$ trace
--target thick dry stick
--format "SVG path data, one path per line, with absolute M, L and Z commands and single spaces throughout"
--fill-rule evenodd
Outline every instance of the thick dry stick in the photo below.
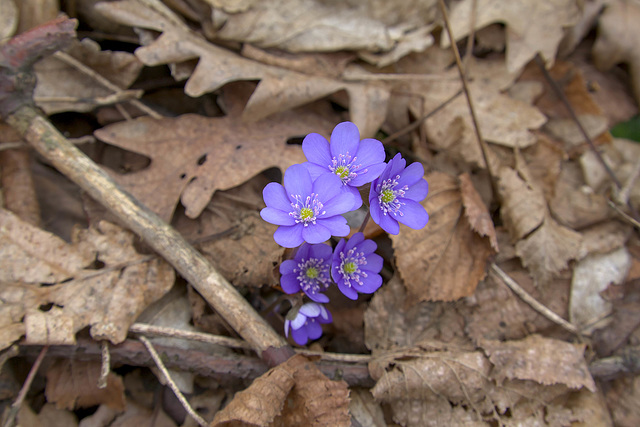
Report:
M 172 265 L 238 333 L 241 337 L 245 339 L 260 356 L 264 358 L 263 352 L 271 347 L 278 348 L 287 348 L 286 340 L 279 336 L 223 276 L 173 228 L 117 185 L 110 176 L 71 143 L 45 118 L 33 108 L 24 105 L 6 118 L 6 122 L 15 128 L 34 148 L 60 171 L 113 213 L 126 225 L 145 240 L 155 251 Z M 294 352 L 285 350 L 285 354 Z

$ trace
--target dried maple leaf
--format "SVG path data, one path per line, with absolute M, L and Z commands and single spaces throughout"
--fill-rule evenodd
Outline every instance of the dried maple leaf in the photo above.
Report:
M 245 124 L 236 114 L 235 106 L 228 116 L 211 118 L 191 114 L 158 120 L 146 117 L 110 125 L 95 132 L 96 137 L 108 143 L 151 157 L 151 166 L 143 170 L 118 177 L 119 182 L 138 199 L 168 222 L 180 197 L 188 216 L 194 218 L 200 215 L 216 190 L 225 190 L 241 184 L 260 172 L 274 166 L 284 170 L 292 164 L 304 162 L 305 158 L 299 146 L 286 144 L 288 138 L 315 132 L 327 135 L 336 123 L 331 113 L 308 107 L 281 113 L 267 120 Z M 249 84 L 240 83 L 242 89 L 250 88 Z M 239 86 L 227 87 L 227 92 Z
M 388 99 L 390 94 L 387 88 L 379 85 L 352 83 L 305 74 L 267 65 L 242 57 L 231 51 L 207 42 L 178 20 L 149 8 L 140 2 L 125 0 L 98 4 L 95 9 L 110 19 L 123 24 L 162 32 L 161 36 L 150 44 L 136 50 L 135 54 L 144 64 L 151 66 L 184 61 L 199 58 L 198 64 L 185 85 L 185 94 L 196 97 L 215 90 L 230 82 L 242 80 L 261 80 L 259 84 L 249 100 L 241 116 L 246 121 L 256 121 L 273 114 L 305 104 L 341 90 L 346 90 L 349 95 L 351 119 L 359 128 L 362 136 L 373 136 L 385 119 Z
M 585 344 L 573 344 L 558 340 L 544 337 L 534 334 L 522 340 L 505 342 L 485 340 L 481 340 L 480 345 L 489 356 L 490 360 L 495 366 L 492 376 L 500 381 L 507 379 L 532 380 L 544 385 L 563 384 L 574 389 L 585 387 L 592 392 L 596 391 L 595 383 L 589 372 L 584 356 Z
M 564 36 L 564 28 L 573 25 L 578 21 L 580 13 L 579 2 L 575 0 L 544 0 L 532 2 L 528 0 L 520 0 L 505 2 L 498 0 L 479 0 L 476 5 L 472 0 L 464 0 L 452 8 L 450 20 L 453 34 L 456 41 L 466 36 L 470 30 L 470 23 L 473 22 L 474 29 L 479 29 L 494 23 L 502 23 L 506 25 L 507 54 L 507 65 L 510 71 L 519 70 L 539 53 L 549 66 L 553 64 L 559 44 Z M 448 46 L 450 42 L 447 36 L 442 39 L 442 46 Z M 473 12 L 477 10 L 477 15 L 472 17 Z
M 397 269 L 404 282 L 411 300 L 415 302 L 430 300 L 452 301 L 472 294 L 477 284 L 485 275 L 486 262 L 492 251 L 489 239 L 482 237 L 471 229 L 464 207 L 458 179 L 446 174 L 435 172 L 426 177 L 430 187 L 428 196 L 422 203 L 430 216 L 429 222 L 425 228 L 418 230 L 403 228 L 398 236 L 391 236 L 396 257 Z

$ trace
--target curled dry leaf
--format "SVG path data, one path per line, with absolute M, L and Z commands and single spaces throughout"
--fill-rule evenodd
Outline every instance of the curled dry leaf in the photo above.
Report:
M 430 220 L 426 227 L 420 230 L 411 230 L 403 227 L 399 236 L 391 236 L 396 257 L 397 267 L 408 291 L 408 298 L 415 302 L 431 300 L 450 301 L 472 294 L 477 284 L 485 275 L 486 262 L 492 251 L 489 239 L 481 237 L 471 229 L 463 206 L 460 185 L 456 178 L 439 172 L 434 172 L 426 177 L 430 187 L 429 194 L 422 203 L 430 216 Z
M 125 407 L 124 385 L 121 377 L 111 371 L 107 378 L 107 387 L 98 389 L 98 383 L 101 373 L 101 366 L 100 362 L 81 361 L 69 359 L 55 361 L 46 372 L 47 380 L 45 392 L 48 403 L 55 403 L 57 408 L 75 409 L 95 406 L 103 404 L 118 411 L 124 411 Z
M 472 229 L 480 235 L 488 237 L 491 245 L 495 252 L 499 252 L 496 231 L 491 217 L 487 208 L 479 194 L 474 187 L 469 174 L 465 173 L 459 176 L 462 200 L 463 205 L 465 209 L 465 214 Z
M 185 85 L 185 94 L 195 97 L 211 92 L 230 82 L 244 80 L 260 80 L 259 84 L 249 100 L 242 114 L 243 120 L 253 122 L 274 114 L 311 102 L 341 90 L 346 90 L 349 95 L 351 120 L 358 126 L 362 136 L 372 137 L 385 119 L 389 90 L 382 85 L 352 83 L 321 77 L 312 74 L 305 74 L 267 65 L 242 57 L 231 51 L 207 42 L 185 26 L 137 1 L 125 0 L 96 5 L 96 9 L 110 19 L 123 24 L 162 32 L 161 36 L 150 44 L 136 50 L 135 55 L 146 65 L 152 66 L 185 61 L 198 58 L 198 64 Z M 313 130 L 308 128 L 305 134 Z
M 211 426 L 227 425 L 232 422 L 237 424 L 262 426 L 271 424 L 277 415 L 281 412 L 288 394 L 295 384 L 294 376 L 297 368 L 305 363 L 306 359 L 299 357 L 293 357 L 286 362 L 271 369 L 257 379 L 246 389 L 236 394 L 231 402 L 223 409 L 217 412 Z
M 300 355 L 296 355 L 287 362 L 289 373 L 293 375 L 295 382 L 294 387 L 286 403 L 281 415 L 274 420 L 274 425 L 279 426 L 303 425 L 312 426 L 351 426 L 351 419 L 349 412 L 349 390 L 347 384 L 343 381 L 329 380 L 318 368 L 314 363 Z
M 592 392 L 596 391 L 595 383 L 589 372 L 584 356 L 584 344 L 574 344 L 533 334 L 521 340 L 504 342 L 487 340 L 481 340 L 479 344 L 485 351 L 495 367 L 491 375 L 500 382 L 507 379 L 531 380 L 544 385 L 562 384 L 573 389 L 586 388 Z
M 165 221 L 169 221 L 180 198 L 188 216 L 194 218 L 200 215 L 215 191 L 228 189 L 241 184 L 260 172 L 270 167 L 278 167 L 283 171 L 292 164 L 304 162 L 304 156 L 299 146 L 287 145 L 287 139 L 294 136 L 302 136 L 314 131 L 323 134 L 328 134 L 335 123 L 318 110 L 307 108 L 283 113 L 268 120 L 246 124 L 234 115 L 212 118 L 189 114 L 178 117 L 156 120 L 146 117 L 110 125 L 95 132 L 96 137 L 110 144 L 151 157 L 151 165 L 144 170 L 118 177 L 119 182 L 140 201 L 162 217 Z
M 498 0 L 479 0 L 474 8 L 474 1 L 465 0 L 456 4 L 451 11 L 451 27 L 456 41 L 468 35 L 470 28 L 470 22 L 474 22 L 474 29 L 479 29 L 493 23 L 506 24 L 507 54 L 507 65 L 510 71 L 519 70 L 539 53 L 549 66 L 553 64 L 559 44 L 564 36 L 563 29 L 577 23 L 580 15 L 579 1 L 573 0 L 545 0 L 532 3 L 527 0 L 521 0 L 505 2 Z M 447 47 L 450 43 L 448 37 L 443 37 L 442 44 Z M 473 10 L 477 10 L 477 15 L 472 17 Z
M 502 200 L 501 211 L 501 215 L 505 225 L 511 234 L 513 240 L 519 240 L 539 227 L 544 220 L 546 212 L 546 203 L 541 190 L 536 186 L 532 185 L 520 176 L 516 170 L 509 168 L 502 168 L 498 175 L 498 190 Z
M 57 57 L 52 55 L 38 62 L 35 66 L 37 84 L 34 93 L 34 98 L 38 106 L 48 114 L 69 111 L 87 112 L 103 104 L 116 102 L 106 100 L 115 93 L 110 89 L 105 87 L 90 76 Z M 68 49 L 67 53 L 97 74 L 122 89 L 128 88 L 138 76 L 143 65 L 135 56 L 127 52 L 115 51 L 101 51 L 99 44 L 90 39 L 86 38 L 81 41 L 77 41 Z

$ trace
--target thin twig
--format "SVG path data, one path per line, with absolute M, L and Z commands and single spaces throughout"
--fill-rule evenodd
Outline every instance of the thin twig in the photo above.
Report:
M 31 148 L 30 144 L 20 141 L 9 141 L 11 142 L 0 143 L 0 151 L 12 149 L 23 148 Z M 68 141 L 76 145 L 87 143 L 95 143 L 96 139 L 91 135 L 87 135 L 77 138 L 69 138 Z
M 472 0 L 472 5 L 470 18 L 469 25 L 469 33 L 467 41 L 466 51 L 464 61 L 463 60 L 465 75 L 468 70 L 468 66 L 473 53 L 475 34 L 476 27 L 475 29 L 477 14 L 477 0 Z M 453 43 L 455 41 L 450 41 Z
M 100 377 L 98 380 L 98 388 L 102 389 L 106 388 L 108 383 L 108 379 L 110 372 L 111 364 L 110 360 L 109 343 L 106 339 L 101 342 L 101 372 Z
M 208 423 L 198 414 L 193 409 L 171 377 L 168 371 L 164 365 L 160 357 L 149 340 L 143 336 L 140 336 L 139 339 L 146 347 L 157 366 L 163 375 L 165 380 L 176 396 L 179 401 L 187 412 L 200 426 L 207 427 Z
M 495 176 L 491 169 L 487 153 L 488 149 L 485 141 L 482 135 L 479 123 L 468 86 L 466 76 L 464 72 L 460 55 L 451 28 L 444 0 L 439 0 L 439 6 L 443 17 L 448 35 L 451 41 L 451 47 L 454 53 L 456 64 L 470 112 L 474 128 L 484 161 L 491 180 L 492 187 L 494 194 L 498 194 L 494 177 Z
M 107 79 L 68 54 L 59 50 L 53 56 L 71 66 L 90 77 L 108 89 L 114 92 L 119 93 L 124 90 L 111 82 Z M 164 117 L 136 99 L 128 100 L 129 102 L 141 111 L 156 119 L 160 119 Z
M 578 328 L 555 313 L 539 302 L 519 285 L 518 283 L 509 276 L 498 266 L 494 263 L 492 263 L 490 268 L 511 290 L 534 309 L 551 321 L 557 324 L 573 334 L 580 335 Z
M 30 370 L 24 383 L 15 401 L 11 406 L 6 419 L 3 425 L 5 427 L 10 427 L 14 425 L 15 417 L 16 417 L 25 398 L 27 393 L 29 390 L 39 368 L 50 346 L 45 345 L 41 350 Z
M 611 200 L 608 200 L 608 205 L 612 208 L 625 220 L 635 227 L 640 230 L 640 222 L 636 220 L 623 211 L 618 205 Z

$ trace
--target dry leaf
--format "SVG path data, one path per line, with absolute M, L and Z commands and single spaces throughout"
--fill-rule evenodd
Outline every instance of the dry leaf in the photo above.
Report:
M 364 315 L 364 324 L 365 342 L 368 348 L 375 354 L 380 354 L 384 351 L 399 348 L 410 348 L 419 344 L 436 340 L 446 343 L 452 342 L 461 347 L 468 341 L 463 333 L 464 321 L 458 314 L 451 310 L 447 310 L 444 304 L 429 302 L 423 302 L 407 307 L 407 292 L 398 277 L 394 276 L 391 280 L 375 293 Z
M 586 142 L 585 138 L 574 120 L 567 118 L 551 119 L 545 126 L 545 129 L 555 137 L 565 143 L 565 150 L 569 151 L 577 146 Z M 603 133 L 608 131 L 608 121 L 606 117 L 602 115 L 583 114 L 577 118 L 589 137 L 593 140 Z
M 84 253 L 74 246 L 68 244 L 58 237 L 46 232 L 23 221 L 7 210 L 0 209 L 0 239 L 2 243 L 0 247 L 0 281 L 7 282 L 46 283 L 54 283 L 70 278 L 93 260 L 92 254 Z
M 613 216 L 613 212 L 604 196 L 596 193 L 586 185 L 579 165 L 574 162 L 564 162 L 559 176 L 556 182 L 555 193 L 549 203 L 549 207 L 554 217 L 562 224 L 566 225 L 575 229 L 579 229 L 596 224 Z
M 60 4 L 59 0 L 22 0 L 15 2 L 19 9 L 19 15 L 20 17 L 17 32 L 21 33 L 33 28 L 55 18 L 60 12 Z
M 545 200 L 541 190 L 536 186 L 528 182 L 520 176 L 516 170 L 509 168 L 502 168 L 499 173 L 498 178 L 498 189 L 502 201 L 501 210 L 500 210 L 502 218 L 514 241 L 521 239 L 529 234 L 540 226 L 544 220 L 547 209 Z
M 629 71 L 633 82 L 636 101 L 640 103 L 640 53 L 637 47 L 637 42 L 640 38 L 640 32 L 638 26 L 634 24 L 640 21 L 640 5 L 636 2 L 619 0 L 606 3 L 606 7 L 598 22 L 598 36 L 594 45 L 592 53 L 595 64 L 602 69 L 609 69 L 618 63 L 623 62 L 629 64 Z
M 471 94 L 483 137 L 486 141 L 503 146 L 513 148 L 517 147 L 524 148 L 536 143 L 537 139 L 531 130 L 540 128 L 546 121 L 546 117 L 535 107 L 497 92 L 494 87 L 488 86 L 483 81 L 470 84 Z M 459 155 L 466 161 L 484 167 L 484 162 L 476 136 L 466 100 L 461 95 L 424 122 L 428 138 L 434 142 L 436 148 L 450 150 Z M 454 89 L 451 94 L 455 93 Z
M 232 422 L 236 425 L 270 425 L 282 410 L 287 396 L 295 383 L 294 375 L 299 366 L 305 363 L 305 359 L 301 357 L 293 357 L 286 362 L 271 369 L 257 379 L 246 389 L 236 394 L 231 402 L 223 409 L 217 412 L 211 426 L 227 425 Z
M 17 283 L 3 286 L 0 293 L 3 304 L 26 313 L 24 321 L 28 342 L 35 344 L 74 343 L 76 331 L 91 325 L 91 335 L 97 339 L 108 339 L 115 343 L 123 342 L 130 326 L 147 305 L 159 298 L 170 289 L 174 282 L 174 270 L 158 258 L 140 255 L 133 247 L 133 235 L 114 225 L 104 222 L 99 223 L 97 228 L 77 231 L 72 246 L 52 235 L 20 221 L 5 211 L 0 211 L 0 217 L 4 222 L 3 227 L 8 236 L 20 230 L 22 240 L 19 234 L 14 234 L 14 245 L 32 249 L 19 255 L 26 266 L 40 266 L 31 275 L 32 284 Z M 41 260 L 39 252 L 44 246 L 55 252 L 57 259 L 53 261 Z M 103 268 L 82 270 L 87 259 L 105 264 Z M 11 278 L 12 270 L 8 269 L 8 278 L 3 281 L 19 281 L 19 277 Z M 35 235 L 42 244 L 33 243 Z M 38 287 L 38 282 L 51 285 Z M 11 249 L 11 245 L 1 245 L 6 249 Z M 51 266 L 57 267 L 53 275 Z
M 98 382 L 101 372 L 101 362 L 89 362 L 65 359 L 56 361 L 47 371 L 47 380 L 45 393 L 48 402 L 55 403 L 57 408 L 73 409 L 90 407 L 104 404 L 116 410 L 123 411 L 125 407 L 124 385 L 121 377 L 112 372 L 108 375 L 106 388 L 98 388 Z
M 422 203 L 430 216 L 430 220 L 426 227 L 420 230 L 411 230 L 405 227 L 401 228 L 401 233 L 397 236 L 391 236 L 395 253 L 398 271 L 408 291 L 408 298 L 415 303 L 430 300 L 452 301 L 472 294 L 479 280 L 484 277 L 487 260 L 491 253 L 489 239 L 483 238 L 472 230 L 465 215 L 459 183 L 456 178 L 442 173 L 434 172 L 426 177 L 430 187 L 428 196 Z
M 574 389 L 585 387 L 592 392 L 596 392 L 596 387 L 584 359 L 584 344 L 572 344 L 534 334 L 522 340 L 502 342 L 498 341 L 483 340 L 479 343 L 495 366 L 491 376 L 500 381 L 510 379 L 531 380 L 545 385 L 562 384 Z
M 615 250 L 623 246 L 627 241 L 631 235 L 632 230 L 630 225 L 622 223 L 618 221 L 614 220 L 598 224 L 581 231 L 582 237 L 582 243 L 580 251 L 580 259 L 591 254 L 604 254 Z
M 308 426 L 351 426 L 351 419 L 349 412 L 349 389 L 344 381 L 331 380 L 324 375 L 313 362 L 309 361 L 301 355 L 296 355 L 290 361 L 289 373 L 293 375 L 295 382 L 294 388 L 286 402 L 282 413 L 274 422 L 275 426 L 303 425 Z
M 521 259 L 523 264 L 531 273 L 538 283 L 546 282 L 568 266 L 568 262 L 579 257 L 582 240 L 581 235 L 570 229 L 559 224 L 547 214 L 542 225 L 528 236 L 516 244 L 516 253 Z
M 303 162 L 304 156 L 299 146 L 287 145 L 287 139 L 294 136 L 303 136 L 312 132 L 328 134 L 335 124 L 317 109 L 304 108 L 293 112 L 284 112 L 267 120 L 246 124 L 231 112 L 229 116 L 210 118 L 191 114 L 158 120 L 145 117 L 108 126 L 95 132 L 96 137 L 108 143 L 151 157 L 151 166 L 141 171 L 117 177 L 121 184 L 139 200 L 168 222 L 180 197 L 188 216 L 194 218 L 200 215 L 215 191 L 228 189 L 243 183 L 258 173 L 270 167 L 278 167 L 283 171 L 292 164 Z
M 558 47 L 564 35 L 563 29 L 577 23 L 580 15 L 579 2 L 572 0 L 548 0 L 533 2 L 526 0 L 503 2 L 499 0 L 479 0 L 474 9 L 474 2 L 470 0 L 465 0 L 452 7 L 450 20 L 453 34 L 456 41 L 466 36 L 470 30 L 470 22 L 474 22 L 474 29 L 479 29 L 493 23 L 506 24 L 507 54 L 507 65 L 510 71 L 519 70 L 539 53 L 549 66 L 553 64 Z M 448 37 L 443 37 L 442 45 L 447 47 L 450 43 Z M 472 17 L 473 10 L 477 10 L 477 15 Z
M 602 255 L 592 255 L 585 258 L 576 265 L 573 272 L 570 311 L 570 317 L 573 324 L 587 333 L 593 329 L 597 322 L 608 316 L 612 310 L 612 303 L 603 299 L 600 294 L 611 284 L 618 285 L 623 284 L 631 265 L 631 257 L 627 249 L 623 247 L 613 252 Z
M 611 387 L 606 389 L 606 398 L 615 426 L 626 427 L 633 427 L 640 423 L 640 376 L 625 376 L 614 381 Z
M 443 397 L 456 404 L 460 403 L 471 404 L 481 401 L 486 395 L 485 389 L 489 383 L 489 374 L 491 365 L 486 357 L 480 352 L 450 352 L 445 351 L 427 353 L 409 360 L 401 360 L 406 358 L 395 359 L 391 356 L 374 359 L 371 363 L 383 366 L 383 375 L 379 378 L 374 377 L 377 381 L 372 391 L 375 398 L 387 402 L 402 399 L 423 399 L 436 400 Z M 374 369 L 370 368 L 371 374 L 380 368 Z
M 0 40 L 5 40 L 14 35 L 18 26 L 19 18 L 19 11 L 16 5 L 13 0 L 0 0 Z
M 241 80 L 260 80 L 259 84 L 249 100 L 243 112 L 242 116 L 245 121 L 256 121 L 276 113 L 288 110 L 321 98 L 341 90 L 346 90 L 350 98 L 350 109 L 351 119 L 359 128 L 362 136 L 371 137 L 378 130 L 385 117 L 389 95 L 389 90 L 380 85 L 352 83 L 305 74 L 267 65 L 242 57 L 231 51 L 207 42 L 186 27 L 138 2 L 127 0 L 100 4 L 95 7 L 108 18 L 124 24 L 162 32 L 161 36 L 149 45 L 137 49 L 135 54 L 144 64 L 150 66 L 185 61 L 198 58 L 198 64 L 185 85 L 185 94 L 196 97 L 215 90 L 230 82 Z M 313 131 L 309 128 L 304 134 Z
M 459 176 L 460 182 L 462 201 L 465 211 L 466 216 L 472 229 L 480 235 L 488 237 L 492 247 L 495 252 L 499 252 L 496 233 L 493 222 L 487 208 L 479 194 L 474 187 L 470 175 L 466 173 Z
M 487 279 L 481 282 L 473 295 L 465 300 L 465 305 L 459 308 L 461 314 L 465 320 L 465 330 L 472 339 L 476 342 L 481 339 L 504 340 L 521 339 L 531 333 L 542 331 L 546 331 L 554 326 L 552 322 L 525 303 L 516 295 L 494 274 L 490 274 Z M 568 309 L 570 289 L 570 281 L 566 279 L 556 279 L 544 284 L 540 284 L 536 286 L 526 270 L 513 262 L 499 265 L 502 269 L 526 291 L 547 308 L 564 318 L 568 318 Z
M 100 105 L 115 102 L 107 100 L 114 92 L 98 83 L 95 79 L 82 72 L 55 56 L 50 56 L 35 64 L 37 83 L 34 93 L 34 98 L 38 106 L 48 114 L 52 114 L 65 111 L 76 111 L 83 112 L 90 111 Z M 68 54 L 96 73 L 122 89 L 128 88 L 138 76 L 142 68 L 142 63 L 132 54 L 119 51 L 101 51 L 99 44 L 88 38 L 81 40 L 67 50 Z
M 354 388 L 350 388 L 350 406 L 349 411 L 354 420 L 356 420 L 361 426 L 380 427 L 386 427 L 387 423 L 385 422 L 384 413 L 380 404 L 375 401 L 371 393 L 368 389 L 358 388 L 352 387 Z

